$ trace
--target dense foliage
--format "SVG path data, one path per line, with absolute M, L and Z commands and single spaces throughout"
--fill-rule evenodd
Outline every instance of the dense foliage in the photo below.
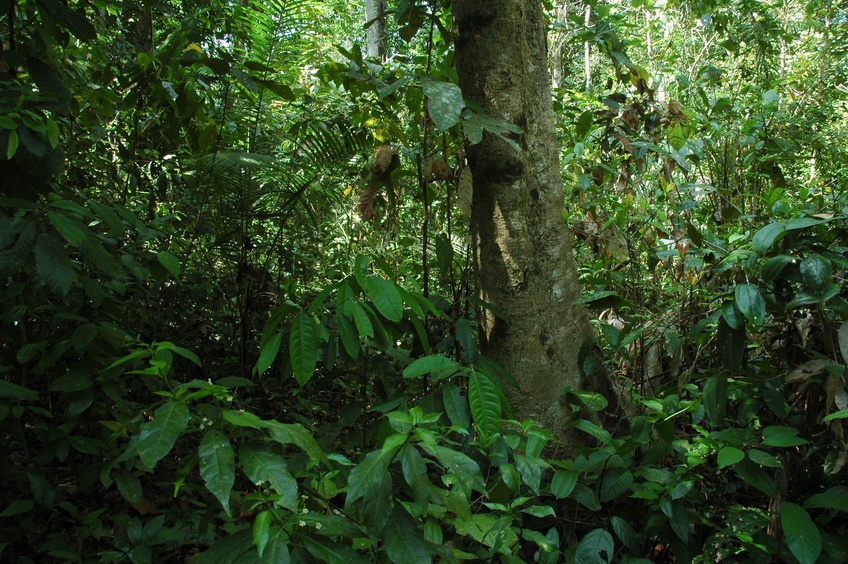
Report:
M 294 0 L 227 2 L 5 0 L 0 11 L 0 336 L 0 430 L 6 448 L 0 474 L 0 554 L 6 562 L 425 562 L 434 561 L 588 562 L 848 561 L 847 417 L 848 305 L 845 284 L 848 213 L 848 11 L 831 0 L 769 4 L 744 0 L 582 3 L 548 2 L 551 59 L 562 142 L 564 217 L 573 228 L 585 295 L 621 404 L 581 390 L 556 390 L 585 441 L 564 445 L 553 431 L 514 418 L 504 392 L 515 380 L 478 350 L 475 308 L 498 308 L 475 297 L 466 235 L 473 182 L 463 160 L 463 143 L 521 131 L 467 107 L 455 82 L 450 1 L 390 2 L 388 62 L 365 59 L 360 5 Z

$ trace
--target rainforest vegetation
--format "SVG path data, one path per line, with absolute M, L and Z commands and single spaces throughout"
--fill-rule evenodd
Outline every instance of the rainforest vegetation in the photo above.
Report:
M 848 288 L 848 6 L 835 0 L 239 0 L 0 0 L 0 560 L 11 563 L 496 562 L 765 562 L 848 562 Z

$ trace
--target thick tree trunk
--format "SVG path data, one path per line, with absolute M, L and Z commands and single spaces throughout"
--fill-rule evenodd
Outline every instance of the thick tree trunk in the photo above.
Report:
M 571 303 L 581 295 L 567 227 L 562 217 L 564 200 L 560 173 L 559 148 L 551 97 L 544 18 L 540 0 L 458 0 L 453 4 L 457 31 L 455 43 L 460 86 L 465 97 L 475 102 L 489 115 L 518 125 L 524 132 L 515 138 L 522 150 L 517 152 L 499 137 L 486 133 L 481 143 L 467 147 L 468 160 L 474 180 L 472 227 L 477 283 L 480 297 L 505 314 L 506 323 L 487 310 L 481 310 L 482 351 L 498 361 L 517 378 L 522 389 L 509 395 L 517 418 L 532 418 L 562 436 L 567 416 L 562 403 L 562 388 L 589 389 L 607 388 L 604 373 L 584 375 L 578 364 L 579 350 L 593 335 L 585 311 Z
M 387 0 L 365 0 L 365 18 L 367 27 L 366 48 L 366 53 L 369 58 L 373 58 L 385 63 L 387 50 L 386 31 L 386 18 Z

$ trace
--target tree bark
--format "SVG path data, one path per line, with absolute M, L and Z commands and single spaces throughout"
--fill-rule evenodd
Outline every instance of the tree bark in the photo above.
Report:
M 366 53 L 367 57 L 377 59 L 382 62 L 386 61 L 387 46 L 386 25 L 386 18 L 387 0 L 365 0 L 365 19 L 367 27 L 366 48 Z
M 484 308 L 479 312 L 482 329 L 481 346 L 484 353 L 500 362 L 520 383 L 520 391 L 507 392 L 517 419 L 531 418 L 563 437 L 568 415 L 563 403 L 563 388 L 607 390 L 607 381 L 600 362 L 595 362 L 598 373 L 584 374 L 578 362 L 581 348 L 593 337 L 585 310 L 571 303 L 581 295 L 567 226 L 562 217 L 564 201 L 559 159 L 559 149 L 551 96 L 544 17 L 541 0 L 458 0 L 454 3 L 456 63 L 463 96 L 479 105 L 487 115 L 519 125 L 524 133 L 514 138 L 522 150 L 518 153 L 500 137 L 486 133 L 481 143 L 468 146 L 466 151 L 474 182 L 471 228 L 475 254 L 476 279 L 479 296 L 504 314 L 506 322 Z

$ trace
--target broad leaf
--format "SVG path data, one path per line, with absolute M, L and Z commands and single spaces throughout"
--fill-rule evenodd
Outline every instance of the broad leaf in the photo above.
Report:
M 611 534 L 603 529 L 598 528 L 591 531 L 584 536 L 580 541 L 576 549 L 574 558 L 576 562 L 583 564 L 599 564 L 612 562 L 614 551 L 614 542 Z
M 737 306 L 740 311 L 754 326 L 758 326 L 764 321 L 766 312 L 764 299 L 757 286 L 750 284 L 741 284 L 736 287 L 734 294 Z
M 752 241 L 754 249 L 757 253 L 761 255 L 768 251 L 777 239 L 786 232 L 786 225 L 782 222 L 774 222 L 762 228 L 753 236 Z
M 459 122 L 461 113 L 465 106 L 461 90 L 457 85 L 425 78 L 422 82 L 422 87 L 425 95 L 428 99 L 428 108 L 429 114 L 440 131 L 445 131 Z
M 290 348 L 290 357 L 293 371 L 296 379 L 301 387 L 309 381 L 314 373 L 318 356 L 318 342 L 315 324 L 311 316 L 303 312 L 299 312 L 292 325 L 289 342 Z
M 201 441 L 198 451 L 200 473 L 208 490 L 219 500 L 227 514 L 230 515 L 229 499 L 231 494 L 235 478 L 235 458 L 233 449 L 226 435 L 221 430 L 213 429 L 205 434 Z
M 386 553 L 392 562 L 415 564 L 419 563 L 423 564 L 432 562 L 432 545 L 425 540 L 416 523 L 401 504 L 396 504 L 389 518 L 386 523 L 381 536 L 385 544 Z
M 730 446 L 724 446 L 719 452 L 717 458 L 718 468 L 720 469 L 729 466 L 731 466 L 744 459 L 745 453 L 740 449 Z
M 562 499 L 568 497 L 574 489 L 578 478 L 578 472 L 570 470 L 557 470 L 552 478 L 550 486 L 551 493 L 558 498 Z
M 38 236 L 34 250 L 38 274 L 47 287 L 54 292 L 63 296 L 67 294 L 73 283 L 75 276 L 72 264 L 60 241 L 51 235 L 42 233 Z
M 282 333 L 277 332 L 261 347 L 259 358 L 256 366 L 257 374 L 261 375 L 268 370 L 273 363 L 279 353 L 282 341 Z
M 468 388 L 468 401 L 477 431 L 484 443 L 488 442 L 499 430 L 502 411 L 500 397 L 496 384 L 484 374 L 472 369 L 469 377 Z
M 397 451 L 396 447 L 387 451 L 382 449 L 370 452 L 366 455 L 358 465 L 351 470 L 348 480 L 348 491 L 346 499 L 346 506 L 350 506 L 355 501 L 363 496 L 373 488 L 377 486 L 384 477 L 388 470 L 388 466 Z
M 179 278 L 181 271 L 181 264 L 178 258 L 172 254 L 166 251 L 161 251 L 157 253 L 157 259 L 175 278 Z
M 817 527 L 803 507 L 791 502 L 782 501 L 780 511 L 781 522 L 787 546 L 801 564 L 813 564 L 817 560 L 822 548 L 821 536 Z
M 280 501 L 281 505 L 293 511 L 297 510 L 298 496 L 298 486 L 296 480 L 289 472 L 284 458 L 267 446 L 244 445 L 239 448 L 239 462 L 244 473 L 254 484 L 267 483 L 281 496 Z
M 189 419 L 189 410 L 183 403 L 171 401 L 165 404 L 156 410 L 152 420 L 142 425 L 135 444 L 139 456 L 146 466 L 153 468 L 160 459 L 170 452 L 180 434 L 186 429 Z
M 442 396 L 445 410 L 452 424 L 463 429 L 469 429 L 471 421 L 467 399 L 462 394 L 458 386 L 452 383 L 447 383 L 442 390 Z
M 442 355 L 430 355 L 418 359 L 411 363 L 403 372 L 403 377 L 408 379 L 418 377 L 430 373 L 448 371 L 454 372 L 460 369 L 460 365 L 454 361 Z
M 432 451 L 439 461 L 446 469 L 450 473 L 458 479 L 460 483 L 481 492 L 486 492 L 485 483 L 479 465 L 472 459 L 468 456 L 452 448 L 441 446 L 432 446 L 425 450 Z
M 624 468 L 610 468 L 604 474 L 598 499 L 602 502 L 610 501 L 628 492 L 633 482 L 633 478 L 632 473 Z
M 803 280 L 806 285 L 814 290 L 820 290 L 829 282 L 833 273 L 833 269 L 831 261 L 819 255 L 814 255 L 804 259 L 800 265 L 800 270 Z
M 401 321 L 403 314 L 403 302 L 395 284 L 382 278 L 371 276 L 366 277 L 366 284 L 365 291 L 379 312 L 388 320 L 396 323 Z
M 256 546 L 259 556 L 262 557 L 269 540 L 270 536 L 271 512 L 267 510 L 259 512 L 254 520 L 252 532 L 255 546 Z
M 336 314 L 339 336 L 345 350 L 353 360 L 357 360 L 360 353 L 360 349 L 359 334 L 355 325 L 341 310 L 337 310 Z
M 329 459 L 310 432 L 300 424 L 296 423 L 292 424 L 285 424 L 274 421 L 263 421 L 261 425 L 269 430 L 271 435 L 274 440 L 284 445 L 292 444 L 304 450 L 311 457 L 329 466 Z

